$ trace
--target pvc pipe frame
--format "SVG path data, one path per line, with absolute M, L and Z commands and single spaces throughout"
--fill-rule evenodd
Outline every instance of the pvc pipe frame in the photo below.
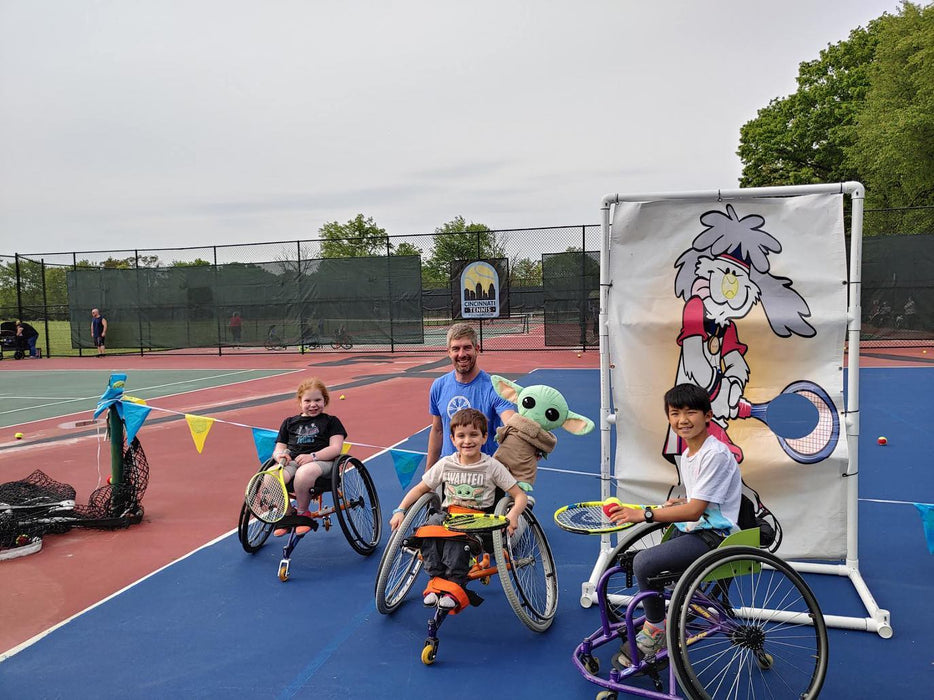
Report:
M 600 369 L 600 428 L 601 500 L 610 497 L 610 484 L 613 479 L 611 456 L 611 428 L 616 422 L 616 415 L 611 406 L 607 303 L 611 281 L 609 272 L 611 207 L 621 202 L 640 202 L 666 200 L 746 199 L 760 197 L 781 197 L 839 193 L 850 196 L 852 205 L 847 320 L 847 339 L 848 389 L 844 420 L 849 458 L 846 473 L 841 476 L 847 479 L 846 503 L 847 507 L 846 560 L 844 564 L 824 564 L 808 562 L 788 562 L 798 572 L 848 576 L 868 613 L 865 618 L 825 615 L 827 626 L 875 632 L 885 639 L 893 635 L 889 611 L 879 607 L 860 574 L 858 563 L 858 519 L 859 347 L 861 324 L 861 272 L 863 217 L 865 189 L 860 182 L 850 181 L 839 183 L 792 186 L 690 191 L 674 193 L 608 194 L 602 198 L 601 221 L 599 339 Z M 613 548 L 610 534 L 600 536 L 600 550 L 590 578 L 582 584 L 581 606 L 588 607 L 595 602 L 595 589 L 600 576 L 610 562 L 610 555 Z

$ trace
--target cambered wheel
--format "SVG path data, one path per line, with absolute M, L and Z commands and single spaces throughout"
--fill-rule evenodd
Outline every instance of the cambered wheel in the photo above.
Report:
M 238 524 L 238 537 L 244 550 L 248 553 L 253 554 L 261 548 L 272 532 L 274 528 L 273 524 L 263 522 L 254 516 L 247 505 L 244 502 L 241 507 Z
M 352 548 L 361 555 L 369 555 L 374 551 L 380 539 L 382 524 L 382 519 L 379 501 L 374 483 L 362 461 L 348 455 L 344 455 L 334 462 L 331 479 L 334 503 L 339 524 Z
M 526 508 L 520 516 L 520 526 L 514 535 L 508 536 L 505 529 L 493 532 L 493 547 L 498 573 L 508 601 L 514 612 L 525 625 L 536 632 L 543 632 L 551 626 L 557 609 L 558 597 L 557 571 L 549 544 L 541 527 L 530 508 Z M 511 497 L 503 497 L 496 505 L 495 514 L 505 515 L 512 503 Z
M 597 593 L 597 600 L 605 600 L 607 616 L 611 622 L 620 622 L 624 620 L 626 611 L 630 597 L 638 592 L 638 583 L 633 579 L 631 588 L 626 585 L 627 575 L 622 571 L 614 571 L 602 583 Z M 663 523 L 638 524 L 627 530 L 619 540 L 608 560 L 608 567 L 616 566 L 618 555 L 630 551 L 638 551 L 659 544 L 668 525 Z
M 672 650 L 671 660 L 680 686 L 688 698 L 712 698 L 727 692 L 734 698 L 776 697 L 813 698 L 818 695 L 825 678 L 828 661 L 828 642 L 825 622 L 815 597 L 801 576 L 788 564 L 772 553 L 752 547 L 732 546 L 714 550 L 699 559 L 683 574 L 676 587 L 669 606 L 668 648 Z M 711 578 L 717 578 L 717 585 L 708 593 Z
M 408 510 L 400 525 L 391 535 L 380 561 L 375 591 L 375 602 L 377 610 L 382 614 L 391 614 L 402 602 L 414 583 L 422 567 L 422 561 L 418 550 L 404 546 L 404 540 L 427 519 L 430 510 L 440 510 L 440 500 L 437 494 L 433 492 L 421 496 Z

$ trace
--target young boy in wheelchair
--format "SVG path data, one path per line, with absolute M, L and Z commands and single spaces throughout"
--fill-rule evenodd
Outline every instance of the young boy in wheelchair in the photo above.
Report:
M 705 390 L 693 384 L 678 384 L 664 395 L 665 408 L 671 428 L 686 446 L 680 461 L 680 473 L 685 488 L 686 498 L 669 499 L 661 508 L 642 510 L 617 506 L 610 509 L 609 518 L 618 523 L 634 523 L 649 522 L 672 523 L 676 526 L 666 541 L 635 553 L 632 566 L 640 591 L 661 590 L 661 584 L 651 582 L 663 572 L 680 572 L 705 553 L 718 546 L 724 537 L 737 528 L 741 495 L 741 476 L 736 460 L 726 445 L 707 431 L 712 415 L 710 399 Z M 652 657 L 665 646 L 666 635 L 665 602 L 661 596 L 650 596 L 643 599 L 645 622 L 636 639 L 637 648 L 644 657 Z M 633 665 L 625 641 L 613 662 L 625 667 Z
M 389 525 L 394 532 L 399 527 L 406 511 L 423 495 L 443 487 L 442 512 L 432 513 L 423 527 L 418 529 L 424 568 L 431 578 L 424 594 L 424 604 L 452 610 L 462 610 L 472 602 L 465 588 L 468 581 L 471 552 L 465 544 L 466 535 L 447 531 L 441 526 L 448 513 L 489 512 L 495 505 L 497 487 L 509 494 L 514 502 L 507 515 L 509 522 L 507 532 L 512 535 L 519 525 L 519 518 L 527 503 L 527 497 L 505 465 L 480 451 L 487 438 L 487 419 L 483 413 L 475 409 L 461 409 L 450 420 L 450 435 L 457 452 L 442 458 L 424 473 L 421 481 L 408 492 L 392 514 Z
M 301 414 L 285 419 L 280 427 L 272 457 L 285 467 L 283 478 L 295 495 L 296 515 L 304 515 L 308 513 L 311 500 L 311 490 L 322 474 L 330 475 L 333 463 L 341 454 L 347 433 L 338 417 L 323 413 L 329 402 L 329 391 L 319 378 L 311 378 L 301 383 L 296 391 Z M 310 531 L 312 525 L 295 527 L 296 535 L 303 535 Z M 277 528 L 273 534 L 278 537 L 287 534 L 288 528 Z

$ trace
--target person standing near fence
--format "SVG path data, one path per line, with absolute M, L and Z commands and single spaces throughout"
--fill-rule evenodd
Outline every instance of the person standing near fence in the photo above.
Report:
M 479 368 L 477 362 L 479 351 L 476 331 L 467 323 L 455 323 L 447 332 L 447 350 L 454 369 L 435 380 L 430 388 L 429 411 L 432 421 L 428 441 L 426 469 L 430 468 L 443 456 L 454 454 L 456 450 L 450 435 L 450 423 L 452 415 L 464 408 L 473 408 L 482 412 L 488 420 L 488 437 L 481 451 L 492 455 L 498 447 L 495 441 L 496 429 L 516 413 L 515 405 L 498 395 L 494 388 L 489 374 Z
M 94 308 L 91 312 L 92 319 L 91 324 L 91 334 L 92 340 L 98 351 L 97 356 L 103 358 L 105 351 L 105 340 L 108 327 L 107 320 L 103 317 L 98 309 Z
M 228 323 L 233 346 L 239 346 L 241 340 L 242 320 L 240 313 L 236 311 L 234 311 Z

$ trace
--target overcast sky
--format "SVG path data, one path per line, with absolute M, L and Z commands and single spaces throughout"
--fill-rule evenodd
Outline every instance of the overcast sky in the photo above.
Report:
M 495 229 L 596 224 L 603 194 L 736 188 L 742 167 L 736 154 L 740 127 L 771 99 L 794 92 L 798 65 L 884 12 L 898 12 L 896 0 L 462 0 L 0 0 L 0 254 L 139 249 L 315 238 L 322 224 L 365 214 L 391 234 L 426 233 L 459 215 Z

